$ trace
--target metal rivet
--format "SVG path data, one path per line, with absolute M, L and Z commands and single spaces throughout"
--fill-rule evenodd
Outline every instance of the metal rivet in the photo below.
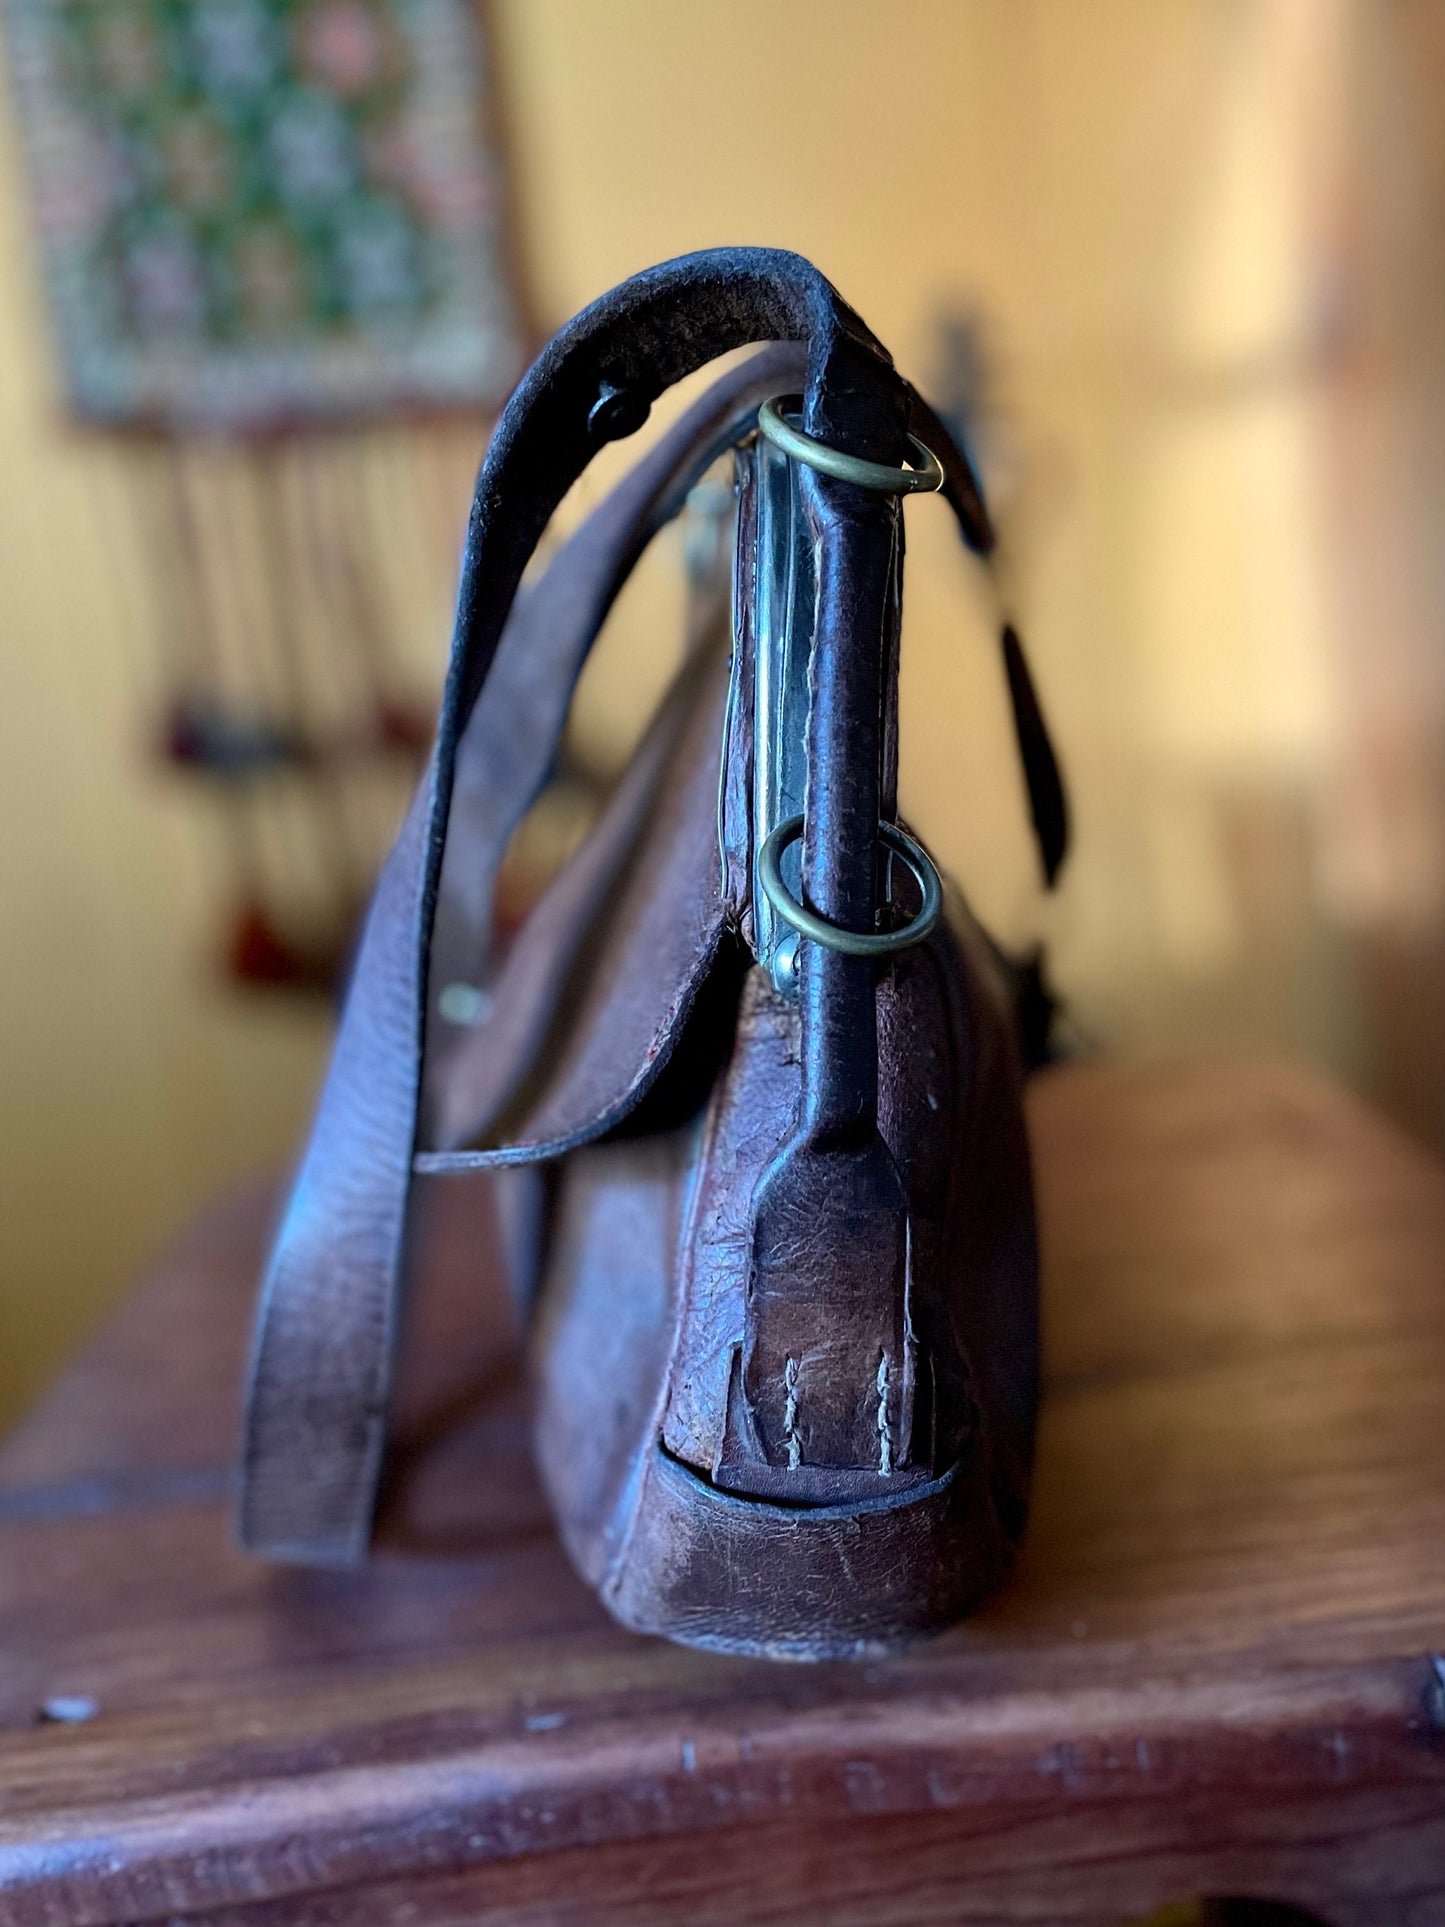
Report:
M 589 413 L 587 426 L 595 441 L 603 442 L 623 438 L 639 430 L 650 415 L 651 403 L 645 396 L 626 390 L 604 379 L 599 386 L 599 394 Z

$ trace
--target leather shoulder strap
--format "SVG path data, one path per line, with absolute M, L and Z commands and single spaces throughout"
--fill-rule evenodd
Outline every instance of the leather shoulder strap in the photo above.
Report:
M 802 340 L 808 348 L 805 419 L 809 432 L 866 457 L 893 445 L 904 396 L 887 353 L 819 272 L 798 256 L 774 250 L 727 249 L 681 258 L 627 281 L 580 314 L 545 349 L 504 410 L 481 469 L 467 536 L 451 660 L 435 751 L 374 895 L 312 1134 L 276 1237 L 262 1293 L 245 1435 L 240 1525 L 243 1542 L 274 1557 L 321 1563 L 350 1563 L 364 1554 L 379 1471 L 397 1325 L 425 1040 L 428 953 L 459 740 L 484 686 L 525 565 L 552 513 L 599 445 L 639 428 L 659 393 L 712 358 L 755 341 Z

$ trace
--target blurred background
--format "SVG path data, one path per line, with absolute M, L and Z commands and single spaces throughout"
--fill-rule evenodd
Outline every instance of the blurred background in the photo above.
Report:
M 787 245 L 815 259 L 925 390 L 965 413 L 1004 536 L 1006 580 L 1074 789 L 1076 852 L 1053 900 L 1038 892 L 995 649 L 993 602 L 936 502 L 911 505 L 902 705 L 904 807 L 1001 937 L 1045 940 L 1078 1036 L 1117 1053 L 1278 1052 L 1314 1060 L 1439 1150 L 1445 1124 L 1445 6 L 1417 0 L 493 0 L 5 0 L 0 118 L 0 892 L 0 1418 L 17 1410 L 174 1226 L 231 1176 L 284 1159 L 304 1128 L 333 1021 L 326 981 L 424 751 L 445 662 L 459 538 L 489 421 L 532 349 L 587 300 L 652 261 L 719 242 Z M 645 560 L 584 680 L 568 763 L 584 793 L 618 765 L 676 651 L 684 569 L 675 531 Z M 637 452 L 629 443 L 578 488 L 573 515 Z

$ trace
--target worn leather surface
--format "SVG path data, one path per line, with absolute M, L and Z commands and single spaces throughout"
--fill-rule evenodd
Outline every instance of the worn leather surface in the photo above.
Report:
M 828 1570 L 830 1534 L 852 1515 L 878 1519 L 875 1601 L 818 1638 L 828 1650 L 935 1625 L 988 1583 L 1021 1524 L 1032 1419 L 1032 1220 L 1008 1030 L 955 937 L 940 937 L 890 972 L 806 945 L 796 1045 L 749 1145 L 759 1166 L 732 1264 L 706 1311 L 683 1279 L 693 1234 L 687 1206 L 709 1182 L 700 1122 L 733 1086 L 718 1070 L 754 1046 L 751 1016 L 733 1034 L 745 915 L 717 860 L 717 780 L 726 664 L 703 647 L 690 660 L 581 857 L 566 869 L 496 981 L 499 1031 L 485 1025 L 434 1050 L 426 1104 L 432 1144 L 483 1148 L 421 1151 L 422 1169 L 548 1157 L 613 1131 L 612 1139 L 567 1161 L 542 1310 L 543 1457 L 570 1545 L 621 1617 L 681 1636 L 801 1650 L 806 1624 L 778 1634 L 709 1572 L 719 1546 L 766 1571 L 773 1490 L 803 1469 L 787 1503 L 816 1513 L 800 1573 Z M 382 1442 L 427 1050 L 429 941 L 441 885 L 433 988 L 475 972 L 485 952 L 491 883 L 507 837 L 541 780 L 581 660 L 630 561 L 699 458 L 766 374 L 737 371 L 619 502 L 614 498 L 506 620 L 526 559 L 552 510 L 598 443 L 636 427 L 661 389 L 713 356 L 755 338 L 803 343 L 807 431 L 870 460 L 901 460 L 907 430 L 927 414 L 858 318 L 800 258 L 767 250 L 725 250 L 668 264 L 618 288 L 562 330 L 517 391 L 487 452 L 469 532 L 451 669 L 434 758 L 376 892 L 314 1131 L 271 1257 L 257 1330 L 241 1524 L 247 1542 L 278 1557 L 344 1561 L 363 1550 Z M 873 825 L 891 800 L 900 520 L 895 502 L 810 475 L 807 499 L 820 561 L 803 892 L 826 916 L 868 928 L 874 913 Z M 727 1386 L 708 1411 L 724 1449 L 658 1470 L 676 1365 L 720 1318 L 731 1334 Z M 926 1033 L 954 1063 L 945 1117 L 901 1111 L 902 1063 Z M 956 1199 L 940 1211 L 920 1177 L 928 1136 L 983 1158 L 1004 1188 L 983 1204 L 964 1155 Z M 580 1362 L 605 1341 L 636 1396 L 612 1400 L 614 1452 L 567 1430 L 609 1380 Z M 695 1556 L 676 1538 L 672 1590 L 656 1556 L 629 1560 L 607 1538 L 661 1548 L 692 1479 L 729 1503 L 697 1502 Z M 969 543 L 985 552 L 993 539 L 967 463 L 943 440 L 950 495 Z M 1040 721 L 1029 783 L 1047 868 L 1050 752 Z M 779 1388 L 808 1329 L 815 1337 L 798 1418 Z M 901 1375 L 927 1372 L 926 1426 L 912 1424 L 913 1377 L 881 1384 L 879 1338 Z M 1010 688 L 1025 720 L 1038 709 L 1025 673 Z M 1019 1353 L 1013 1364 L 972 1355 L 1004 1339 Z M 838 1266 L 887 1247 L 891 1262 L 855 1262 L 845 1290 Z M 507 719 L 534 697 L 534 712 L 508 743 Z M 616 1415 L 657 1421 L 634 1439 Z M 654 1495 L 629 1513 L 617 1493 Z M 959 1450 L 939 1469 L 940 1438 Z
M 914 1327 L 922 1371 L 917 1424 L 895 1467 L 820 1468 L 804 1396 L 805 1463 L 799 1470 L 731 1453 L 750 1314 L 750 1249 L 757 1182 L 794 1127 L 801 1018 L 754 967 L 743 992 L 733 1050 L 701 1120 L 639 1146 L 615 1142 L 581 1153 L 569 1167 L 534 1340 L 539 1460 L 573 1559 L 627 1624 L 704 1644 L 792 1657 L 855 1656 L 947 1623 L 996 1580 L 1024 1523 L 1036 1401 L 1037 1338 L 1030 1183 L 1010 1006 L 986 942 L 954 896 L 945 928 L 899 958 L 877 983 L 881 1133 L 905 1180 L 913 1245 Z M 819 1330 L 833 1340 L 830 1293 L 815 1310 Z

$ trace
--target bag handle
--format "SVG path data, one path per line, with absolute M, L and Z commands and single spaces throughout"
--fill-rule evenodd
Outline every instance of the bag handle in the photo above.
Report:
M 272 1249 L 258 1319 L 244 1449 L 241 1533 L 246 1544 L 271 1556 L 317 1563 L 348 1563 L 364 1553 L 379 1468 L 397 1324 L 425 1035 L 428 952 L 458 752 L 487 680 L 524 565 L 557 504 L 600 444 L 639 427 L 659 392 L 708 360 L 755 339 L 800 340 L 808 344 L 807 431 L 868 458 L 889 459 L 915 404 L 879 344 L 818 272 L 796 255 L 746 248 L 686 257 L 634 278 L 582 312 L 545 350 L 504 411 L 482 467 L 467 536 L 451 662 L 435 750 L 373 897 L 316 1122 Z M 952 499 L 968 530 L 988 530 L 967 466 L 959 455 Z M 610 592 L 590 604 L 584 630 L 601 621 Z

